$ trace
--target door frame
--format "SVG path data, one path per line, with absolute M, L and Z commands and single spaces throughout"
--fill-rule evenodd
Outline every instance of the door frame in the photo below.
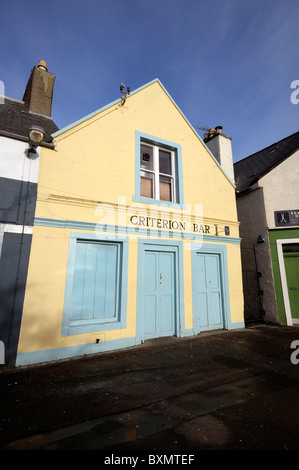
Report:
M 136 326 L 136 339 L 137 343 L 143 343 L 145 339 L 144 336 L 144 314 L 143 305 L 144 283 L 143 274 L 145 253 L 147 250 L 154 251 L 167 251 L 167 249 L 175 253 L 175 280 L 176 284 L 175 301 L 175 336 L 182 336 L 184 329 L 184 285 L 183 262 L 183 243 L 178 241 L 139 239 L 138 244 L 137 291 L 137 303 Z
M 283 244 L 292 244 L 299 243 L 299 238 L 290 238 L 288 239 L 277 239 L 276 241 L 278 257 L 279 268 L 281 280 L 282 289 L 284 305 L 285 309 L 287 325 L 292 326 L 297 323 L 293 321 L 292 317 L 290 304 L 289 297 L 287 281 L 285 267 L 283 253 Z
M 192 292 L 193 314 L 193 322 L 195 334 L 205 331 L 200 329 L 200 323 L 199 318 L 196 314 L 197 303 L 196 288 L 196 280 L 195 271 L 197 259 L 197 254 L 215 254 L 219 255 L 219 260 L 220 280 L 222 295 L 223 323 L 223 329 L 229 329 L 231 324 L 230 311 L 229 285 L 228 276 L 227 249 L 225 245 L 221 245 L 208 243 L 202 243 L 198 244 L 196 243 L 192 245 L 191 257 L 192 269 Z

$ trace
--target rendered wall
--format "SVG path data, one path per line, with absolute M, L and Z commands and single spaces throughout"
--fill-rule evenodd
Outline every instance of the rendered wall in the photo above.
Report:
M 277 323 L 278 321 L 274 282 L 272 269 L 270 247 L 264 201 L 263 188 L 258 187 L 254 189 L 238 196 L 237 201 L 238 214 L 240 222 L 241 251 L 244 253 L 243 258 L 244 270 L 249 269 L 246 265 L 246 254 L 248 250 L 255 250 L 256 264 L 257 271 L 261 273 L 259 280 L 259 287 L 263 294 L 262 296 L 259 296 L 259 292 L 255 292 L 257 297 L 258 295 L 265 317 L 263 318 L 267 321 Z M 259 235 L 263 236 L 265 243 L 257 243 Z
M 18 364 L 31 363 L 125 347 L 138 344 L 137 304 L 138 290 L 138 245 L 141 239 L 170 241 L 180 247 L 181 290 L 182 300 L 180 307 L 184 312 L 180 335 L 194 335 L 192 295 L 192 244 L 206 243 L 224 246 L 226 255 L 227 296 L 229 308 L 228 314 L 228 328 L 244 327 L 241 263 L 240 258 L 239 224 L 237 219 L 234 187 L 223 173 L 214 159 L 162 87 L 158 81 L 129 96 L 123 107 L 120 101 L 59 134 L 55 139 L 55 151 L 47 149 L 42 150 L 36 215 L 18 354 Z M 127 300 L 125 326 L 120 329 L 102 330 L 92 333 L 62 336 L 62 326 L 68 268 L 70 239 L 74 231 L 108 237 L 123 236 L 128 242 Z M 135 203 L 136 132 L 141 132 L 181 145 L 184 198 L 183 208 L 151 204 Z M 186 230 L 152 230 L 150 234 L 146 226 L 132 224 L 132 214 L 155 215 L 156 219 L 183 220 L 186 224 Z M 191 229 L 201 220 L 204 232 L 195 232 Z M 224 233 L 224 226 L 229 226 L 229 236 Z M 197 205 L 202 211 L 199 218 Z
M 263 188 L 265 203 L 267 224 L 269 229 L 276 229 L 275 223 L 274 212 L 282 210 L 299 210 L 299 191 L 298 187 L 299 175 L 299 167 L 298 163 L 299 155 L 299 150 L 273 169 L 261 179 L 259 183 Z M 274 187 L 276 191 L 272 191 Z

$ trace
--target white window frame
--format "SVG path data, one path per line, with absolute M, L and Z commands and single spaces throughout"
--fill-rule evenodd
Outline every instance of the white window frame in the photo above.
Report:
M 176 171 L 175 152 L 169 148 L 158 145 L 153 144 L 145 141 L 140 141 L 140 155 L 141 153 L 141 148 L 143 145 L 153 148 L 153 170 L 145 169 L 140 166 L 140 178 L 148 174 L 153 174 L 153 195 L 152 199 L 161 201 L 160 194 L 160 176 L 169 178 L 171 182 L 171 199 L 166 202 L 176 203 Z M 171 174 L 162 173 L 160 172 L 159 153 L 160 150 L 169 153 L 171 158 Z
M 173 208 L 185 209 L 184 198 L 183 172 L 182 157 L 182 149 L 181 144 L 152 135 L 136 130 L 135 133 L 135 193 L 132 197 L 132 200 L 137 202 L 162 206 L 162 205 Z M 175 174 L 173 174 L 175 183 L 174 192 L 175 190 L 175 198 L 176 202 L 174 202 L 146 197 L 140 195 L 141 188 L 140 181 L 141 183 L 140 175 L 141 171 L 140 162 L 140 145 L 141 143 L 153 145 L 169 150 L 173 151 Z

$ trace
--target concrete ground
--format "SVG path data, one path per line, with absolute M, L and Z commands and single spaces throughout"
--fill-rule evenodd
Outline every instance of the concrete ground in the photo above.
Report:
M 42 365 L 2 370 L 0 374 L 1 405 L 0 450 L 101 450 L 107 453 L 140 451 L 181 453 L 209 450 L 299 450 L 299 365 L 296 360 L 299 356 L 291 346 L 293 341 L 299 340 L 299 328 L 274 326 L 262 324 L 238 330 L 210 332 L 187 338 L 169 338 L 147 341 L 142 345 L 131 348 Z

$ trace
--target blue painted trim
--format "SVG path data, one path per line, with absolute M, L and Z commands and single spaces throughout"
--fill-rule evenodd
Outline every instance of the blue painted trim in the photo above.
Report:
M 245 322 L 234 322 L 236 323 L 231 323 L 228 325 L 228 329 L 232 330 L 233 329 L 241 329 L 245 328 Z
M 200 327 L 199 320 L 196 315 L 196 308 L 198 303 L 196 295 L 196 253 L 209 254 L 218 254 L 220 257 L 220 264 L 222 291 L 223 296 L 222 301 L 224 321 L 224 329 L 232 329 L 233 325 L 231 321 L 229 288 L 228 272 L 227 249 L 225 245 L 212 244 L 206 243 L 199 245 L 195 243 L 191 245 L 192 277 L 192 292 L 193 314 L 193 322 L 195 334 L 201 333 Z
M 185 207 L 184 204 L 180 204 L 167 201 L 153 199 L 135 195 L 135 196 L 132 197 L 132 200 L 135 202 L 150 204 L 152 204 L 158 207 L 159 206 L 166 206 L 177 209 L 182 209 Z
M 194 133 L 198 139 L 202 144 L 214 161 L 218 167 L 223 173 L 235 189 L 236 189 L 235 183 L 233 182 L 223 169 L 217 160 L 203 141 L 187 118 L 175 102 L 158 78 L 157 78 L 131 92 L 127 99 L 131 96 L 141 91 L 154 83 L 158 83 L 187 123 L 191 128 Z M 116 100 L 93 112 L 67 126 L 52 134 L 54 138 L 82 123 L 93 117 L 99 113 L 121 102 L 122 98 Z
M 109 351 L 127 348 L 137 345 L 135 337 L 130 337 L 126 338 L 122 338 L 115 340 L 103 341 L 90 343 L 68 347 L 54 349 L 42 350 L 30 352 L 18 353 L 16 361 L 16 366 L 21 366 L 34 364 L 53 361 L 67 359 L 74 357 L 78 357 L 86 355 L 96 354 Z
M 136 346 L 141 343 L 137 342 L 135 337 L 128 337 L 115 340 L 104 341 L 97 343 L 94 342 L 86 344 L 54 349 L 42 350 L 30 352 L 18 353 L 15 366 L 24 366 L 66 359 L 105 352 L 124 349 L 130 347 Z M 194 331 L 189 329 L 182 332 L 181 337 L 194 336 Z M 244 323 L 232 323 L 232 329 L 239 329 L 244 328 Z
M 176 336 L 180 337 L 183 336 L 188 336 L 194 334 L 185 328 L 184 290 L 184 278 L 183 255 L 183 243 L 169 240 L 157 240 L 139 239 L 138 244 L 137 291 L 136 327 L 136 339 L 138 343 L 144 342 L 144 322 L 143 299 L 143 278 L 142 274 L 144 269 L 144 260 L 145 250 L 162 251 L 171 251 L 177 254 L 176 261 L 176 280 L 177 284 L 176 301 L 176 305 L 177 309 L 176 314 Z
M 54 138 L 75 127 L 78 125 L 83 123 L 89 119 L 93 117 L 112 106 L 117 104 L 121 102 L 121 98 L 118 99 L 87 115 L 57 131 L 51 135 Z
M 102 107 L 91 113 L 63 128 L 59 130 L 52 134 L 52 137 L 56 137 L 76 126 L 84 122 L 98 114 L 103 111 L 104 111 L 114 105 L 121 103 L 122 99 L 123 98 L 120 98 Z M 133 95 L 156 82 L 159 82 L 163 89 L 165 89 L 164 88 L 158 79 L 155 79 L 133 91 L 127 96 L 127 100 L 128 99 Z
M 128 238 L 124 238 L 120 239 L 113 236 L 101 236 L 79 232 L 77 233 L 71 233 L 69 244 L 68 262 L 66 280 L 64 306 L 62 324 L 62 336 L 74 335 L 95 332 L 99 332 L 116 329 L 125 328 L 127 320 L 127 290 L 128 268 Z M 95 241 L 115 242 L 119 244 L 121 260 L 120 261 L 120 297 L 119 318 L 114 320 L 95 319 L 92 323 L 83 320 L 79 322 L 71 321 L 71 303 L 73 288 L 73 279 L 74 273 L 76 248 L 78 239 L 82 239 L 86 240 Z
M 183 176 L 182 161 L 182 154 L 181 145 L 167 140 L 138 131 L 136 131 L 135 134 L 135 196 L 133 196 L 133 200 L 137 202 L 147 203 L 152 204 L 158 205 L 162 205 L 174 208 L 184 208 Z M 174 203 L 167 201 L 157 200 L 140 196 L 140 144 L 142 139 L 146 140 L 155 145 L 160 145 L 165 146 L 175 151 L 177 179 L 178 191 L 179 202 Z
M 222 236 L 199 234 L 188 232 L 165 231 L 157 229 L 148 229 L 137 227 L 130 227 L 114 225 L 102 224 L 81 221 L 35 217 L 34 222 L 34 226 L 39 226 L 85 230 L 93 231 L 97 233 L 102 232 L 113 232 L 116 234 L 134 235 L 160 237 L 165 237 L 185 240 L 218 242 L 219 243 L 230 243 L 239 245 L 241 242 L 241 238 Z M 117 238 L 123 239 L 123 235 L 121 235 Z

